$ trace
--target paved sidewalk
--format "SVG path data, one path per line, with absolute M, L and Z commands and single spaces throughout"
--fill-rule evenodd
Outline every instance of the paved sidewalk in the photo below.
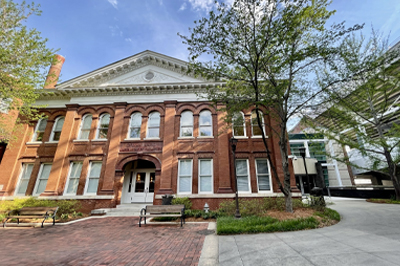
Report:
M 138 228 L 138 217 L 127 217 L 113 218 L 105 218 L 91 219 L 69 225 L 38 228 L 0 229 L 0 265 L 136 265 L 197 265 L 198 263 L 205 235 L 209 233 L 207 229 L 208 224 L 194 224 L 186 223 L 182 228 L 177 225 L 149 225 Z
M 221 266 L 252 265 L 321 265 L 327 266 L 332 265 L 400 265 L 400 255 L 399 251 L 400 241 L 400 205 L 376 204 L 358 200 L 333 200 L 335 204 L 330 206 L 342 215 L 342 221 L 336 225 L 319 229 L 294 232 L 248 235 L 222 236 L 218 237 L 219 243 L 219 262 Z

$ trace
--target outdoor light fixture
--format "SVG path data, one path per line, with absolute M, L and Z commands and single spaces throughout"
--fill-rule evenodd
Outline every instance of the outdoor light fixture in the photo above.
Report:
M 235 218 L 239 219 L 241 216 L 239 209 L 238 194 L 237 173 L 236 175 L 236 160 L 235 153 L 238 141 L 238 140 L 233 137 L 230 139 L 231 149 L 232 147 L 233 161 L 233 171 L 235 183 L 236 190 L 235 193 L 236 207 Z
M 209 205 L 206 203 L 205 202 L 204 208 L 205 209 L 203 209 L 205 213 L 208 213 L 209 211 Z
M 301 147 L 300 149 L 299 147 L 299 151 L 300 155 L 303 159 L 305 170 L 308 186 L 308 190 L 310 191 L 308 191 L 311 195 L 311 187 L 308 173 L 307 168 L 305 157 L 306 155 L 306 149 L 305 147 Z

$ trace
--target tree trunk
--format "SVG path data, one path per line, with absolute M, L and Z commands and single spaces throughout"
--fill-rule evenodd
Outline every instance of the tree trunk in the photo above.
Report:
M 288 152 L 287 145 L 288 145 L 286 137 L 286 128 L 282 129 L 285 133 L 281 134 L 279 143 L 281 155 L 282 163 L 282 167 L 284 175 L 284 193 L 286 200 L 286 211 L 292 213 L 293 213 L 292 198 L 292 196 L 290 184 L 290 175 L 288 157 Z
M 292 214 L 293 210 L 292 198 L 292 194 L 290 190 L 289 190 L 288 194 L 289 192 L 288 196 L 285 196 L 285 204 L 286 210 L 287 212 L 291 212 Z

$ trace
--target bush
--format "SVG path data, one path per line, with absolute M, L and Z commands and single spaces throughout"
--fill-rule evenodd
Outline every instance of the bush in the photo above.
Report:
M 240 219 L 236 219 L 233 217 L 219 217 L 217 220 L 217 234 L 231 234 L 254 233 L 286 231 L 292 231 L 317 228 L 319 224 L 318 220 L 313 217 L 288 220 L 280 221 L 274 218 L 267 216 L 268 217 L 249 216 L 247 217 L 243 217 Z
M 319 211 L 315 212 L 315 214 L 323 218 L 333 220 L 340 221 L 341 219 L 340 214 L 336 211 L 332 209 L 328 208 L 326 208 L 322 211 Z
M 172 205 L 178 205 L 182 204 L 185 205 L 185 209 L 188 210 L 190 210 L 192 206 L 192 203 L 188 197 L 183 197 L 185 198 L 176 198 L 172 199 Z

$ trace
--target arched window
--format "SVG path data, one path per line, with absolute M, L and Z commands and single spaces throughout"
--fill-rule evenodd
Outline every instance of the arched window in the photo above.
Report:
M 232 118 L 233 134 L 235 136 L 246 136 L 245 121 L 244 114 L 241 112 L 237 113 L 235 113 Z
M 142 114 L 138 112 L 134 113 L 133 113 L 131 117 L 129 131 L 129 138 L 140 138 L 141 125 L 142 121 Z
M 212 115 L 210 111 L 206 110 L 201 112 L 200 111 L 199 120 L 199 135 L 202 136 L 212 136 Z
M 147 137 L 150 138 L 158 138 L 159 136 L 160 118 L 160 113 L 156 112 L 152 112 L 149 116 L 148 118 L 147 131 Z
M 55 122 L 53 126 L 50 138 L 50 141 L 59 141 L 61 133 L 65 118 L 63 117 L 58 117 L 55 121 Z
M 107 139 L 108 129 L 109 129 L 110 115 L 107 113 L 101 115 L 99 121 L 96 133 L 96 139 Z
M 180 125 L 180 136 L 183 137 L 189 137 L 193 136 L 193 113 L 190 111 L 186 111 L 181 114 Z
M 32 140 L 33 141 L 41 141 L 43 140 L 43 136 L 46 128 L 47 123 L 47 119 L 40 119 L 37 124 L 35 130 Z
M 262 132 L 259 126 L 258 125 L 257 118 L 257 114 L 255 110 L 254 110 L 251 115 L 252 134 L 252 136 L 262 136 Z M 259 116 L 261 120 L 261 124 L 264 132 L 265 132 L 264 119 L 263 114 L 260 110 L 259 112 Z
M 78 139 L 87 140 L 89 137 L 92 121 L 92 115 L 90 114 L 86 114 L 82 119 L 80 131 L 78 138 Z

